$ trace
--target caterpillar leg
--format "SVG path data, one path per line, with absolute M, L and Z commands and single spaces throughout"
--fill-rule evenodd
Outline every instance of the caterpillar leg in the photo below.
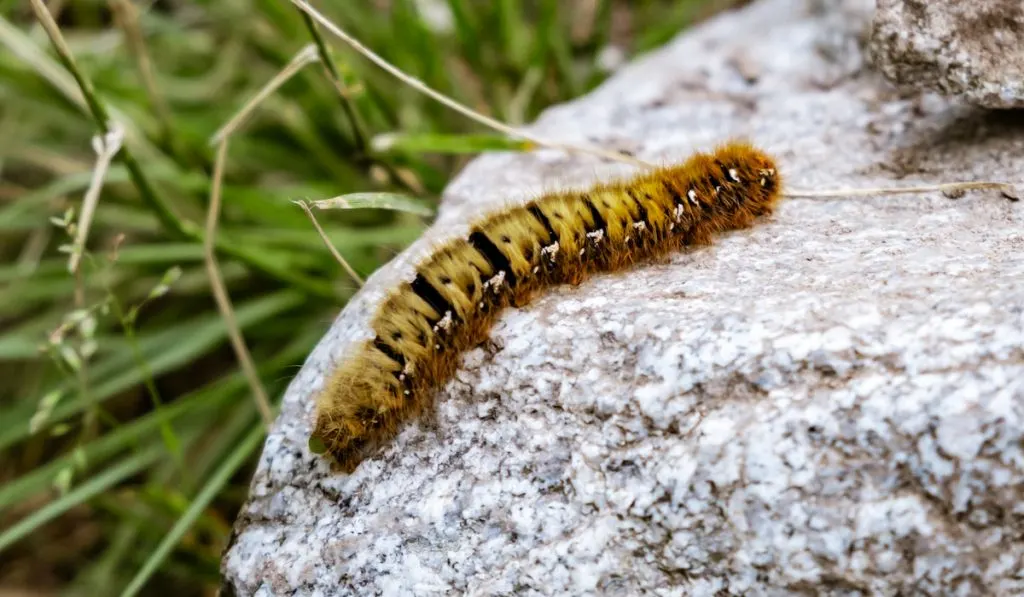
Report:
M 492 358 L 503 349 L 503 346 L 497 342 L 492 337 L 487 337 L 476 346 L 485 352 L 489 358 Z
M 524 291 L 518 291 L 511 296 L 510 304 L 515 308 L 522 308 L 530 304 L 537 292 L 533 290 L 526 290 Z

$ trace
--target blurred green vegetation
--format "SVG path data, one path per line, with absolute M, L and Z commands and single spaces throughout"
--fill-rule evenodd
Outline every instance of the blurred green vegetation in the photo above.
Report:
M 47 1 L 82 72 L 126 135 L 125 146 L 138 164 L 136 173 L 117 160 L 107 174 L 79 276 L 69 275 L 67 249 L 96 158 L 89 141 L 99 131 L 26 0 L 0 1 L 0 394 L 0 590 L 21 589 L 40 594 L 108 595 L 141 590 L 148 594 L 209 595 L 217 588 L 219 559 L 263 441 L 263 426 L 212 297 L 203 259 L 202 231 L 214 163 L 210 137 L 313 38 L 300 13 L 286 0 L 130 0 L 72 0 Z M 400 84 L 327 36 L 336 71 L 350 99 L 347 106 L 321 64 L 311 64 L 265 101 L 229 144 L 218 239 L 220 264 L 241 327 L 268 393 L 274 402 L 356 286 L 329 253 L 293 199 L 318 199 L 356 192 L 397 192 L 430 205 L 469 154 L 508 146 L 494 135 Z M 707 0 L 493 0 L 366 0 L 358 2 L 317 2 L 327 15 L 396 65 L 446 94 L 511 124 L 530 122 L 544 107 L 584 93 L 605 79 L 616 51 L 626 58 L 662 44 L 695 19 L 735 2 Z M 331 241 L 363 278 L 418 236 L 429 221 L 418 215 L 385 208 L 317 212 Z M 153 192 L 140 192 L 140 172 Z

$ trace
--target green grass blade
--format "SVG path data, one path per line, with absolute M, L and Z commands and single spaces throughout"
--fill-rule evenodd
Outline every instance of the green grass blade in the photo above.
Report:
M 426 217 L 432 215 L 433 210 L 422 202 L 409 196 L 393 193 L 379 192 L 377 193 L 351 193 L 323 200 L 309 201 L 310 205 L 319 209 L 339 209 L 343 210 L 356 209 L 382 209 L 400 211 Z
M 141 352 L 150 364 L 150 371 L 155 375 L 166 373 L 184 365 L 227 339 L 226 326 L 217 314 L 212 313 L 195 322 L 176 326 L 169 330 L 140 338 Z M 93 375 L 104 380 L 95 384 L 91 391 L 91 401 L 102 401 L 119 392 L 141 383 L 143 374 L 132 366 L 133 358 L 129 352 L 124 351 L 109 359 L 95 364 L 91 370 Z M 305 302 L 305 295 L 292 291 L 281 291 L 236 307 L 237 324 L 243 329 L 274 317 Z M 9 422 L 0 431 L 0 450 L 5 448 L 29 436 L 28 421 L 39 399 L 23 404 L 20 409 L 0 413 L 0 418 Z M 83 411 L 88 406 L 84 399 L 62 401 L 53 412 L 49 422 L 56 423 Z M 74 381 L 66 381 L 58 385 L 55 389 L 70 393 L 74 387 Z M 50 388 L 44 394 L 55 388 Z
M 122 593 L 122 597 L 132 597 L 138 593 L 200 515 L 222 488 L 260 445 L 264 436 L 263 427 L 255 426 L 239 443 L 237 447 L 228 455 L 194 499 L 189 507 L 149 557 L 143 566 Z
M 154 447 L 128 457 L 100 473 L 66 494 L 31 514 L 0 534 L 0 553 L 4 550 L 31 533 L 47 522 L 59 516 L 73 507 L 83 503 L 148 467 L 164 453 L 160 447 Z
M 241 374 L 235 374 L 222 392 L 202 391 L 191 397 L 186 397 L 163 409 L 145 416 L 121 427 L 82 447 L 82 456 L 88 463 L 101 463 L 111 455 L 118 451 L 128 449 L 137 442 L 154 439 L 153 433 L 162 423 L 173 420 L 186 413 L 203 413 L 214 407 L 231 395 L 230 390 L 238 391 L 244 388 L 245 382 Z M 12 505 L 32 497 L 48 488 L 59 471 L 73 465 L 75 454 L 68 454 L 36 469 L 30 473 L 5 484 L 0 490 L 0 513 Z
M 462 135 L 398 133 L 380 135 L 374 139 L 375 148 L 380 152 L 440 153 L 445 154 L 473 154 L 490 151 L 528 151 L 534 148 L 534 144 L 528 141 L 513 139 L 498 134 L 476 134 Z

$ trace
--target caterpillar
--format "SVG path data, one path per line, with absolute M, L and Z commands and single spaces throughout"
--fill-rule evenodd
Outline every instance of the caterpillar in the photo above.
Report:
M 471 225 L 468 236 L 443 243 L 417 265 L 415 277 L 392 291 L 382 302 L 370 323 L 374 337 L 357 345 L 330 376 L 315 401 L 315 419 L 309 442 L 310 451 L 329 456 L 336 468 L 350 474 L 373 449 L 396 434 L 402 425 L 429 407 L 434 391 L 454 375 L 460 353 L 486 342 L 491 325 L 505 307 L 526 305 L 543 288 L 568 283 L 576 286 L 592 273 L 614 271 L 689 246 L 708 245 L 715 233 L 748 227 L 760 216 L 770 214 L 780 197 L 781 180 L 774 159 L 749 143 L 732 141 L 709 153 L 696 153 L 679 165 L 662 167 L 632 178 L 598 184 L 586 190 L 552 192 L 520 205 L 489 213 Z

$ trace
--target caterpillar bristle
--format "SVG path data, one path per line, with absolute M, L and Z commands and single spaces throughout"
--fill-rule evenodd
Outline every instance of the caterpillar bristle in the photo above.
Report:
M 461 353 L 485 341 L 495 319 L 507 305 L 522 305 L 543 288 L 566 283 L 577 284 L 596 271 L 613 271 L 675 251 L 685 246 L 708 244 L 716 233 L 750 226 L 760 216 L 771 213 L 780 196 L 781 182 L 774 159 L 752 145 L 734 141 L 709 154 L 697 153 L 679 165 L 660 168 L 630 179 L 595 185 L 592 189 L 554 193 L 482 217 L 471 227 L 469 235 L 442 245 L 418 265 L 415 280 L 400 285 L 383 302 L 370 324 L 376 336 L 353 350 L 332 375 L 317 400 L 315 422 L 309 445 L 330 456 L 341 471 L 351 472 L 367 455 L 430 405 L 434 391 L 453 376 Z

